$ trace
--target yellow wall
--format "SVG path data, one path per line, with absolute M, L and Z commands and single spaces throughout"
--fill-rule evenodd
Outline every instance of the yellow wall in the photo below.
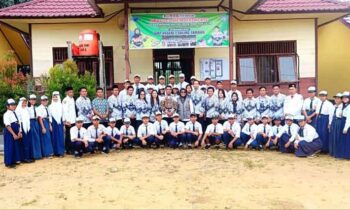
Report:
M 118 16 L 106 23 L 92 24 L 32 24 L 33 54 L 33 59 L 34 77 L 46 72 L 52 65 L 52 47 L 66 47 L 66 41 L 72 41 L 77 42 L 79 32 L 84 29 L 95 29 L 101 34 L 101 38 L 105 46 L 113 46 L 114 52 L 115 82 L 121 82 L 125 79 L 124 44 L 124 31 L 118 28 Z M 305 19 L 303 20 L 289 20 L 267 21 L 234 21 L 234 42 L 261 41 L 292 40 L 297 40 L 297 48 L 300 59 L 300 63 L 301 77 L 315 77 L 315 42 L 314 19 Z M 147 76 L 153 74 L 153 65 L 152 50 L 130 50 L 130 60 L 132 75 L 136 73 L 140 74 L 144 80 Z M 195 70 L 197 78 L 200 74 L 200 58 L 228 58 L 229 48 L 202 48 L 195 50 Z M 124 14 L 119 14 L 120 17 Z
M 330 96 L 335 94 L 346 90 L 349 91 L 350 89 L 349 85 L 350 77 L 350 67 L 349 63 L 350 53 L 350 28 L 345 25 L 339 21 L 337 21 L 330 24 L 320 27 L 318 31 L 318 40 L 319 46 L 318 56 L 319 60 L 318 85 L 319 89 L 324 89 L 328 91 Z
M 0 31 L 0 60 L 2 60 L 5 54 L 9 52 L 8 51 L 12 50 L 13 52 L 13 50 L 9 44 L 8 43 L 6 39 L 2 33 Z M 16 60 L 20 65 L 21 63 L 20 64 L 19 60 L 16 55 Z

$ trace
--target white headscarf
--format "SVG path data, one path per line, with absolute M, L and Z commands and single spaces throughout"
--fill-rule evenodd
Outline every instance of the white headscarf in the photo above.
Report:
M 24 100 L 25 102 L 26 98 L 22 97 L 19 101 L 18 106 L 17 106 L 15 111 L 21 123 L 22 128 L 25 133 L 28 133 L 30 129 L 30 116 L 29 112 L 28 107 L 23 108 L 22 105 Z
M 56 103 L 55 101 L 54 103 L 53 98 L 50 105 L 49 106 L 50 113 L 51 115 L 59 125 L 60 123 L 61 125 L 63 113 L 63 107 L 61 101 L 60 95 L 58 91 L 54 91 L 52 95 L 52 96 L 57 95 L 58 99 Z

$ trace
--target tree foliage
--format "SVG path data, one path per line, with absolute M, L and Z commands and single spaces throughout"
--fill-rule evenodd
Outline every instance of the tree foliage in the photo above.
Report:
M 13 5 L 26 2 L 31 1 L 29 0 L 0 0 L 0 8 L 8 7 Z

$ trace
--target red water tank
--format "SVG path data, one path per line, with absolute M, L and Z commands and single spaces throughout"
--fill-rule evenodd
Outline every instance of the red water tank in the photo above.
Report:
M 98 45 L 99 39 L 99 34 L 94 30 L 87 29 L 87 30 L 82 31 L 79 35 L 79 56 L 99 56 L 99 43 Z

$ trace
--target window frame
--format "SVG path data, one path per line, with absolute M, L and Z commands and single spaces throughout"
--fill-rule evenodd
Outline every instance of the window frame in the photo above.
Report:
M 287 55 L 287 54 L 285 55 L 277 56 L 277 62 L 278 72 L 279 82 L 282 83 L 287 83 L 294 82 L 298 81 L 298 77 L 297 64 L 297 56 L 295 55 L 291 55 L 293 54 Z M 282 57 L 291 57 L 293 60 L 294 67 L 293 70 L 294 68 L 295 80 L 293 81 L 281 81 L 281 77 L 280 64 L 279 59 Z
M 258 83 L 257 82 L 257 74 L 256 61 L 254 56 L 239 56 L 237 59 L 238 62 L 237 63 L 238 77 L 237 78 L 239 79 L 239 83 L 245 85 L 249 85 Z M 246 58 L 250 58 L 253 59 L 254 76 L 254 81 L 243 81 L 242 83 L 241 78 L 241 74 L 240 63 L 240 59 L 244 58 L 242 59 Z

